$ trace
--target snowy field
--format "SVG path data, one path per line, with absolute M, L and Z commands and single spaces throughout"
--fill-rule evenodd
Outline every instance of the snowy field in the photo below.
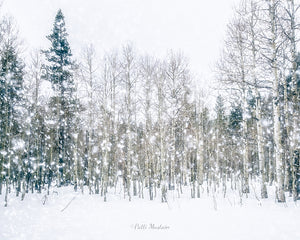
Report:
M 23 202 L 11 194 L 9 198 L 8 207 L 4 208 L 4 195 L 0 196 L 1 205 L 0 210 L 0 240 L 7 240 L 107 240 L 129 239 L 133 240 L 162 239 L 198 239 L 241 240 L 245 239 L 254 240 L 260 239 L 285 240 L 300 240 L 300 207 L 295 204 L 291 198 L 287 198 L 287 203 L 283 204 L 275 203 L 273 189 L 269 189 L 270 196 L 268 200 L 259 200 L 254 196 L 240 198 L 237 194 L 229 193 L 227 197 L 202 195 L 201 199 L 190 199 L 189 196 L 177 198 L 177 194 L 169 192 L 168 203 L 161 203 L 158 197 L 154 202 L 147 199 L 134 198 L 130 203 L 122 194 L 109 194 L 107 203 L 98 195 L 75 193 L 72 188 L 66 187 L 52 190 L 44 205 L 44 194 L 27 194 Z

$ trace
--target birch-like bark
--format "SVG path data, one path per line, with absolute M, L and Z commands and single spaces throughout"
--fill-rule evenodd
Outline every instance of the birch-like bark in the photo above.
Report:
M 198 127 L 197 132 L 197 152 L 196 156 L 197 162 L 197 197 L 200 198 L 200 188 L 203 184 L 204 176 L 204 136 L 203 132 L 204 124 L 203 110 L 200 103 L 200 101 L 199 99 L 198 106 L 198 111 L 199 111 L 197 115 L 198 116 L 197 127 Z
M 258 24 L 259 18 L 259 13 L 260 9 L 255 1 L 251 0 L 250 5 L 250 16 L 249 20 L 250 46 L 251 52 L 252 64 L 251 68 L 253 85 L 255 90 L 256 106 L 255 113 L 256 117 L 257 139 L 258 158 L 260 175 L 259 174 L 261 189 L 261 197 L 266 198 L 268 197 L 266 185 L 266 172 L 265 165 L 264 146 L 264 142 L 262 122 L 261 97 L 259 90 L 260 86 L 258 80 L 257 71 L 258 55 L 257 57 L 259 47 L 257 44 L 258 38 L 256 25 Z
M 242 125 L 243 131 L 243 190 L 242 188 L 243 193 L 248 193 L 250 192 L 249 185 L 249 153 L 248 136 L 247 117 L 246 118 L 247 106 L 246 90 L 244 88 L 242 93 L 243 99 L 243 105 L 242 103 L 243 109 L 243 117 L 242 121 L 243 121 Z
M 279 80 L 278 46 L 279 48 L 277 41 L 276 41 L 278 37 L 277 32 L 277 24 L 276 20 L 277 16 L 277 5 L 279 2 L 275 0 L 268 0 L 269 10 L 269 18 L 271 30 L 271 51 L 272 57 L 271 65 L 273 72 L 273 84 L 272 88 L 273 100 L 272 105 L 273 103 L 273 109 L 274 131 L 275 156 L 276 168 L 276 176 L 277 180 L 276 193 L 278 202 L 285 202 L 284 187 L 284 170 L 283 153 L 282 138 L 281 131 L 280 114 L 279 91 L 279 84 L 280 78 Z
M 158 117 L 159 145 L 159 181 L 161 189 L 161 201 L 163 202 L 168 202 L 167 195 L 167 161 L 166 150 L 165 131 L 166 129 L 164 124 L 165 102 L 165 97 L 164 93 L 165 89 L 165 78 L 164 73 L 161 68 L 160 70 L 161 72 L 159 77 L 156 79 L 157 97 L 158 102 L 157 111 Z
M 264 147 L 262 123 L 261 108 L 261 98 L 257 88 L 256 90 L 256 118 L 257 136 L 257 140 L 258 154 L 259 164 L 260 178 L 261 192 L 261 196 L 262 198 L 266 198 L 268 197 L 266 185 L 266 175 L 265 164 Z

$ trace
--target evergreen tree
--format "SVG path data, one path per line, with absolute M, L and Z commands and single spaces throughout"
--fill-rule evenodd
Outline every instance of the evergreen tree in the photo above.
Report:
M 13 43 L 7 43 L 2 50 L 0 62 L 0 173 L 1 171 L 0 180 L 0 187 L 5 180 L 6 188 L 6 195 L 5 200 L 7 206 L 7 201 L 8 187 L 11 182 L 17 179 L 21 180 L 20 175 L 24 176 L 23 168 L 22 159 L 24 156 L 24 146 L 22 136 L 23 130 L 20 117 L 23 116 L 23 86 L 24 66 L 19 58 Z M 0 194 L 1 192 L 1 186 L 0 188 Z
M 229 119 L 229 131 L 233 134 L 241 129 L 242 115 L 242 109 L 240 104 L 236 106 L 232 106 L 231 109 Z
M 44 78 L 51 82 L 53 89 L 55 93 L 50 102 L 50 107 L 52 115 L 52 119 L 55 123 L 55 135 L 53 139 L 55 143 L 53 147 L 55 154 L 51 164 L 56 166 L 55 170 L 57 175 L 58 185 L 59 186 L 70 181 L 71 177 L 73 162 L 74 140 L 72 136 L 72 132 L 75 124 L 78 101 L 75 96 L 75 89 L 73 77 L 74 67 L 75 65 L 71 58 L 72 56 L 71 50 L 67 38 L 68 35 L 66 30 L 64 18 L 61 10 L 59 10 L 56 15 L 52 32 L 47 38 L 51 42 L 51 46 L 48 50 L 44 51 L 47 62 L 44 66 L 46 74 L 45 73 Z

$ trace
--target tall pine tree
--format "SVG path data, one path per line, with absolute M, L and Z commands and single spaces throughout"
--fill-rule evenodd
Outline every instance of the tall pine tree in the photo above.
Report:
M 45 74 L 44 78 L 51 82 L 54 91 L 54 95 L 51 99 L 50 104 L 53 126 L 55 127 L 53 136 L 52 136 L 54 144 L 51 151 L 54 153 L 51 158 L 51 165 L 57 167 L 51 170 L 53 170 L 57 178 L 57 185 L 66 184 L 72 180 L 72 176 L 74 144 L 73 133 L 76 116 L 78 101 L 75 96 L 75 87 L 73 77 L 74 63 L 71 59 L 72 55 L 69 43 L 67 39 L 68 35 L 66 30 L 64 16 L 61 10 L 59 10 L 56 15 L 52 32 L 47 38 L 51 42 L 51 46 L 48 50 L 44 51 L 47 62 L 44 66 L 45 70 Z
M 7 197 L 10 185 L 12 181 L 16 182 L 16 179 L 20 180 L 25 175 L 21 168 L 22 164 L 21 162 L 24 155 L 24 142 L 22 138 L 22 132 L 21 116 L 23 116 L 23 86 L 24 66 L 22 62 L 19 58 L 14 45 L 9 41 L 3 48 L 1 52 L 0 67 L 0 173 L 1 171 L 0 180 L 0 186 L 1 186 L 4 180 L 6 187 L 5 205 L 7 206 Z M 18 181 L 18 187 L 20 182 Z M 1 193 L 1 187 L 0 187 L 0 193 Z

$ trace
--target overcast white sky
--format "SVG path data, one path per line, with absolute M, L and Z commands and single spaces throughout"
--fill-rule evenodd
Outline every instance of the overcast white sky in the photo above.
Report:
M 222 46 L 226 25 L 233 13 L 232 6 L 240 0 L 4 0 L 3 11 L 12 15 L 16 21 L 23 39 L 28 49 L 35 48 L 44 48 L 49 45 L 45 37 L 50 33 L 56 12 L 60 7 L 65 15 L 69 39 L 73 52 L 79 52 L 84 44 L 93 43 L 101 55 L 103 51 L 118 47 L 129 41 L 134 43 L 138 50 L 163 57 L 169 49 L 180 50 L 189 58 L 193 72 L 205 78 L 210 78 L 210 68 L 218 57 Z

